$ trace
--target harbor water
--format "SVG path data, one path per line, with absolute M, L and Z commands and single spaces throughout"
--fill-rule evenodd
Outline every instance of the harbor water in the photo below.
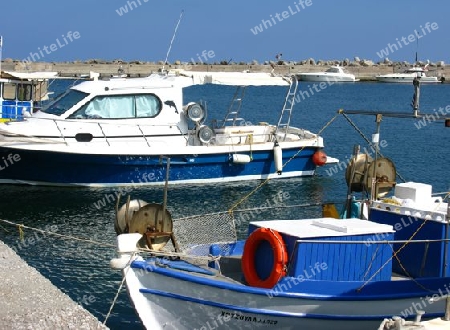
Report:
M 121 282 L 121 272 L 109 268 L 109 261 L 116 256 L 115 247 L 114 210 L 118 188 L 66 188 L 0 185 L 0 218 L 28 226 L 55 232 L 62 237 L 24 229 L 20 231 L 16 227 L 0 221 L 0 239 L 16 250 L 19 255 L 65 293 L 88 310 L 102 322 L 106 317 Z M 361 132 L 356 131 L 338 110 L 370 110 L 412 112 L 411 103 L 414 90 L 412 85 L 371 83 L 325 84 L 320 87 L 311 83 L 301 83 L 291 122 L 292 126 L 305 128 L 315 132 L 322 130 L 326 153 L 345 162 L 349 159 L 356 144 L 373 155 L 360 133 L 370 139 L 376 128 L 374 116 L 349 116 L 353 123 L 360 128 Z M 397 171 L 405 180 L 432 184 L 435 192 L 450 191 L 448 146 L 450 135 L 450 128 L 445 128 L 441 119 L 446 114 L 450 119 L 450 84 L 421 85 L 420 111 L 431 115 L 423 120 L 383 118 L 380 131 L 381 153 L 394 161 Z M 329 165 L 319 169 L 316 176 L 312 177 L 269 181 L 249 197 L 238 208 L 258 207 L 273 200 L 278 194 L 283 193 L 285 206 L 303 205 L 291 208 L 286 207 L 255 214 L 253 220 L 302 218 L 321 216 L 321 206 L 306 207 L 329 201 L 344 202 L 347 192 L 344 165 Z M 169 186 L 168 206 L 174 219 L 190 215 L 228 210 L 256 187 L 261 181 L 207 185 Z M 265 122 L 276 123 L 284 100 L 284 89 L 280 87 L 248 87 L 242 106 L 242 116 L 246 119 L 239 124 Z M 185 92 L 185 101 L 205 101 L 208 109 L 207 123 L 215 118 L 223 119 L 235 90 L 233 87 L 208 85 L 189 87 Z M 105 325 L 112 329 L 142 329 L 141 324 L 123 288 Z M 142 199 L 148 202 L 162 202 L 163 187 L 142 187 L 127 190 L 133 199 Z M 50 88 L 58 95 L 72 82 L 56 80 Z M 246 223 L 239 228 L 240 235 L 245 235 Z

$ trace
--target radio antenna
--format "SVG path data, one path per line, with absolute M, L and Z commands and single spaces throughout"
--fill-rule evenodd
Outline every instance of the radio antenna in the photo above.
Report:
M 180 16 L 174 31 L 174 33 L 171 40 L 166 56 L 163 66 L 162 71 L 164 71 L 164 67 L 167 62 L 168 58 L 169 55 L 171 50 L 172 44 L 175 38 L 179 24 L 180 24 L 184 11 L 183 9 L 180 14 Z

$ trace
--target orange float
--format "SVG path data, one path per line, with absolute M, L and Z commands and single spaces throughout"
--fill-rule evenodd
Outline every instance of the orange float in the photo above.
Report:
M 265 288 L 273 288 L 278 283 L 280 279 L 286 275 L 286 268 L 288 261 L 288 253 L 282 237 L 277 231 L 267 228 L 259 228 L 252 232 L 246 241 L 244 248 L 242 259 L 242 268 L 246 282 L 251 286 Z M 255 255 L 259 245 L 263 241 L 267 241 L 273 250 L 274 260 L 270 275 L 266 279 L 262 279 L 258 276 L 255 265 Z
M 327 160 L 327 156 L 324 151 L 318 150 L 313 154 L 312 159 L 313 163 L 317 166 L 322 166 L 326 164 Z

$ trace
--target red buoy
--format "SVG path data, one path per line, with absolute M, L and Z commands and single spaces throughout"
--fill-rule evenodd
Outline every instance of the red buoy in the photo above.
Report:
M 319 150 L 313 154 L 312 159 L 313 163 L 317 166 L 321 166 L 325 165 L 327 161 L 327 157 L 325 153 L 323 151 Z

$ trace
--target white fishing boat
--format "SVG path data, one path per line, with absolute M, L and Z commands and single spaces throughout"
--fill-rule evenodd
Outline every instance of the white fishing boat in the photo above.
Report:
M 30 117 L 35 110 L 36 106 L 41 104 L 42 101 L 48 100 L 48 83 L 50 79 L 54 79 L 58 74 L 57 72 L 28 72 L 2 71 L 0 75 L 0 121 L 22 120 L 25 117 Z
M 130 232 L 118 235 L 118 258 L 111 261 L 112 267 L 122 269 L 129 296 L 144 326 L 148 329 L 198 329 L 212 327 L 216 329 L 234 329 L 259 326 L 286 329 L 376 329 L 383 320 L 394 315 L 404 315 L 406 319 L 414 317 L 416 305 L 420 304 L 424 320 L 443 316 L 445 304 L 444 300 L 422 303 L 442 294 L 450 280 L 450 276 L 406 276 L 393 273 L 392 265 L 395 232 L 393 226 L 355 218 L 338 220 L 330 218 L 262 221 L 250 222 L 248 237 L 244 240 L 236 239 L 233 218 L 227 213 L 189 217 L 172 221 L 170 214 L 162 211 L 163 207 L 135 201 L 133 205 L 122 206 L 122 215 L 129 209 L 129 220 L 116 222 Z M 404 257 L 411 259 L 417 256 L 411 252 L 404 252 Z M 435 262 L 437 256 L 430 254 L 429 259 Z M 173 241 L 173 249 L 167 243 Z
M 117 201 L 115 227 L 118 234 L 117 240 L 119 257 L 111 261 L 111 266 L 122 270 L 130 298 L 146 329 L 234 329 L 260 327 L 287 329 L 377 329 L 382 321 L 398 314 L 406 319 L 414 318 L 419 307 L 424 321 L 444 316 L 445 302 L 442 298 L 450 288 L 449 238 L 450 204 L 443 198 L 434 197 L 429 186 L 413 183 L 400 184 L 396 187 L 396 171 L 393 162 L 381 156 L 378 148 L 379 125 L 371 145 L 377 151 L 373 160 L 355 148 L 355 154 L 347 170 L 346 175 L 350 197 L 356 192 L 369 195 L 368 203 L 359 203 L 358 218 L 335 219 L 331 218 L 255 221 L 248 223 L 248 235 L 244 240 L 237 239 L 233 212 L 216 213 L 173 220 L 167 210 L 167 200 L 162 205 L 148 204 L 142 201 L 129 201 L 119 209 Z M 410 214 L 417 217 L 417 222 L 411 230 L 399 226 L 403 218 Z M 396 199 L 402 199 L 402 205 L 392 204 L 387 196 L 394 186 Z M 406 116 L 405 113 L 372 113 L 380 124 L 382 116 Z M 349 197 L 346 216 L 351 216 L 353 200 Z M 345 113 L 369 114 L 366 110 Z M 361 220 L 366 214 L 369 220 Z
M 298 80 L 265 73 L 216 73 L 177 71 L 156 73 L 144 78 L 112 78 L 108 80 L 86 81 L 70 88 L 61 96 L 30 117 L 20 121 L 8 123 L 0 127 L 0 156 L 8 159 L 6 168 L 0 172 L 0 183 L 43 185 L 86 186 L 148 185 L 161 184 L 165 181 L 165 158 L 161 155 L 172 158 L 171 183 L 206 183 L 273 178 L 284 178 L 313 175 L 317 166 L 327 163 L 327 158 L 321 150 L 324 145 L 321 137 L 305 129 L 290 126 Z M 248 124 L 240 115 L 245 86 L 286 86 L 285 104 L 280 104 L 280 116 L 277 124 L 260 123 Z M 189 86 L 208 83 L 237 86 L 236 94 L 223 118 L 206 123 L 206 104 L 191 102 L 183 104 L 183 89 Z
M 376 76 L 377 81 L 381 82 L 392 83 L 412 83 L 415 78 L 419 78 L 421 83 L 439 83 L 444 81 L 435 76 L 427 76 L 428 71 L 427 66 L 424 67 L 414 66 L 410 68 L 401 73 L 396 73 L 381 75 Z
M 353 82 L 358 81 L 353 74 L 347 72 L 343 67 L 339 66 L 332 66 L 324 72 L 311 72 L 297 73 L 296 75 L 298 79 L 302 81 L 325 82 Z

